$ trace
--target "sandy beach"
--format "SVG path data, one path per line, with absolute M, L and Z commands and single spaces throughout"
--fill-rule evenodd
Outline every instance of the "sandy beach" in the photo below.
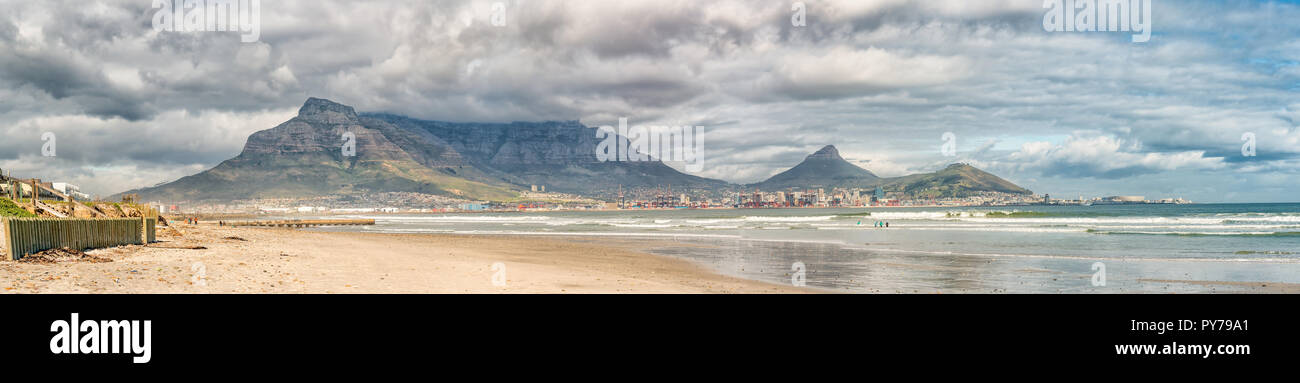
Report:
M 173 228 L 160 230 L 159 243 L 88 251 L 89 255 L 108 259 L 112 262 L 71 261 L 46 264 L 0 261 L 0 293 L 339 293 L 348 294 L 375 293 L 809 293 L 817 290 L 753 281 L 720 275 L 688 261 L 638 252 L 614 246 L 546 238 L 320 232 L 266 228 L 238 228 L 176 224 Z
M 280 228 L 220 227 L 207 220 L 201 226 L 178 223 L 158 230 L 159 243 L 87 251 L 89 259 L 56 259 L 36 263 L 51 254 L 29 257 L 23 261 L 0 261 L 0 293 L 17 293 L 537 293 L 903 293 L 908 294 L 1003 293 L 1298 293 L 1300 286 L 1292 277 L 1300 264 L 1289 261 L 1288 236 L 1270 240 L 1156 236 L 1148 241 L 1129 241 L 1129 236 L 1098 236 L 1088 233 L 1043 234 L 1041 254 L 1005 255 L 986 238 L 998 232 L 927 231 L 911 229 L 930 221 L 900 225 L 890 230 L 857 228 L 857 216 L 841 217 L 825 211 L 779 211 L 770 216 L 714 217 L 717 212 L 661 212 L 633 218 L 597 213 L 482 215 L 393 216 L 363 230 L 340 227 L 315 230 Z M 1150 241 L 1176 247 L 1192 242 L 1220 247 L 1219 256 L 1159 257 L 1140 247 Z M 808 287 L 792 287 L 791 267 L 803 263 Z M 723 223 L 754 226 L 745 230 L 709 230 L 697 226 Z M 1094 262 L 1104 262 L 1109 275 L 1104 284 L 1095 284 Z M 1095 258 L 1068 254 L 1072 248 L 1093 246 Z M 1035 237 L 1020 235 L 1009 243 L 1034 244 Z M 808 221 L 829 229 L 850 226 L 848 230 L 809 230 Z M 980 229 L 1015 223 L 980 222 Z M 577 225 L 581 228 L 552 233 L 549 229 Z M 942 225 L 971 225 L 961 221 L 935 221 Z M 1070 248 L 1060 247 L 1055 241 L 1073 241 Z M 1243 255 L 1230 249 L 1257 249 Z M 469 233 L 436 232 L 451 228 Z

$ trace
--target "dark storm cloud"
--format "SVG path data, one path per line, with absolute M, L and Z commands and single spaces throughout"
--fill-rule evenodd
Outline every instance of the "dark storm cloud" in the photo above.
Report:
M 30 86 L 49 95 L 56 100 L 68 100 L 81 107 L 81 111 L 88 115 L 104 117 L 119 117 L 130 120 L 137 120 L 148 118 L 152 112 L 146 100 L 130 92 L 121 90 L 110 84 L 100 72 L 83 64 L 78 58 L 61 55 L 51 52 L 25 52 L 14 50 L 0 57 L 0 79 L 14 87 Z

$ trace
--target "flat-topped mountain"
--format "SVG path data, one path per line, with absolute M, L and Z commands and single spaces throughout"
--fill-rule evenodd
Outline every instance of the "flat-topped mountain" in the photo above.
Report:
M 363 114 L 363 118 L 370 118 L 394 125 L 406 131 L 435 136 L 449 144 L 470 165 L 506 182 L 525 187 L 529 185 L 547 185 L 547 190 L 589 195 L 608 195 L 619 188 L 654 187 L 671 185 L 680 189 L 711 189 L 726 186 L 726 182 L 682 173 L 658 161 L 630 162 L 602 162 L 597 159 L 597 128 L 585 126 L 576 121 L 556 122 L 517 122 L 506 124 L 480 123 L 457 123 L 420 120 L 388 114 Z
M 211 169 L 161 186 L 128 191 L 148 200 L 185 201 L 302 197 L 349 194 L 366 191 L 427 193 L 470 199 L 501 201 L 512 200 L 532 185 L 545 185 L 547 190 L 588 195 L 624 187 L 671 185 L 708 188 L 724 186 L 725 182 L 683 174 L 660 162 L 599 162 L 596 157 L 596 130 L 575 122 L 557 122 L 494 124 L 433 122 L 386 114 L 359 114 L 351 107 L 320 98 L 309 98 L 300 109 L 297 116 L 273 128 L 251 134 L 241 154 Z M 355 156 L 343 156 L 344 132 L 355 136 Z
M 208 170 L 164 185 L 127 192 L 137 194 L 143 198 L 172 201 L 189 200 L 237 200 L 261 198 L 304 197 L 344 194 L 365 191 L 405 191 L 493 199 L 511 198 L 517 194 L 511 186 L 475 171 L 448 144 L 430 136 L 406 131 L 382 121 L 359 117 L 353 108 L 322 99 L 311 98 L 301 107 L 297 116 L 275 127 L 251 134 L 241 154 Z M 343 156 L 344 132 L 355 136 L 355 156 Z

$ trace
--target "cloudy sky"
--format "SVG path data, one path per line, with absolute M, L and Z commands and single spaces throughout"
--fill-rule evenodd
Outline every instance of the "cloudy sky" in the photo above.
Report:
M 825 144 L 836 144 L 846 158 L 885 177 L 934 170 L 952 162 L 969 162 L 1037 192 L 1063 197 L 1127 194 L 1189 198 L 1199 202 L 1300 201 L 1300 15 L 1297 1 L 1154 1 L 1151 41 L 1134 44 L 1128 32 L 1046 32 L 1042 0 L 804 0 L 806 26 L 793 26 L 794 2 L 737 0 L 559 1 L 261 1 L 260 40 L 244 44 L 236 32 L 183 32 L 155 30 L 153 0 L 89 1 L 0 1 L 0 167 L 20 176 L 77 183 L 88 193 L 105 195 L 171 180 L 206 169 L 238 153 L 248 135 L 289 119 L 308 96 L 329 98 L 364 111 L 392 112 L 427 119 L 455 121 L 574 120 L 598 127 L 628 116 L 633 124 L 699 125 L 706 130 L 706 166 L 699 175 L 737 182 L 757 182 L 796 163 Z M 957 157 L 944 157 L 941 151 L 945 131 L 956 135 Z M 55 133 L 57 156 L 41 156 L 44 132 Z M 1244 133 L 1256 136 L 1256 157 L 1242 156 Z

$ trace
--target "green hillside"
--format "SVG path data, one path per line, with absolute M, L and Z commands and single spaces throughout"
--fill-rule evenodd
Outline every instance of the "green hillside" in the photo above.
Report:
M 1030 190 L 1021 187 L 994 175 L 965 164 L 953 164 L 944 169 L 934 173 L 911 175 L 887 180 L 882 187 L 887 190 L 894 191 L 901 191 L 911 196 L 919 198 L 958 198 L 976 194 L 980 192 L 997 192 L 1019 194 L 1033 194 Z

